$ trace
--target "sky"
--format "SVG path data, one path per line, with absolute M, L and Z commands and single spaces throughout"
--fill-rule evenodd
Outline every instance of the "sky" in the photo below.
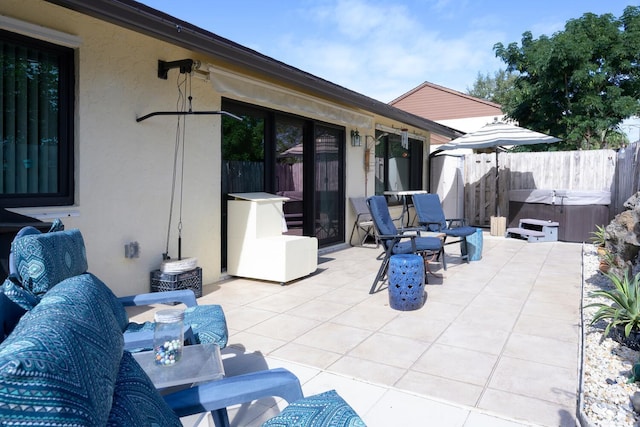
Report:
M 383 102 L 389 102 L 425 82 L 429 82 L 462 92 L 472 88 L 479 74 L 493 76 L 496 71 L 505 68 L 505 63 L 495 57 L 493 46 L 500 41 L 506 46 L 513 42 L 520 44 L 523 32 L 530 31 L 536 39 L 543 35 L 551 36 L 564 28 L 566 22 L 589 12 L 599 15 L 609 13 L 619 18 L 627 5 L 638 5 L 638 1 L 606 0 L 321 0 L 235 0 L 231 1 L 201 0 L 139 0 L 143 3 L 284 63 Z

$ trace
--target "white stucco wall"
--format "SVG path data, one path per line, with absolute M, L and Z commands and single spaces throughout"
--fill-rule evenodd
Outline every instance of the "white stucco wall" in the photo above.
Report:
M 77 95 L 75 118 L 75 206 L 24 208 L 17 211 L 27 214 L 60 214 L 67 228 L 80 228 L 85 239 L 90 271 L 98 276 L 119 295 L 146 292 L 149 288 L 149 273 L 160 266 L 166 242 L 177 117 L 155 117 L 137 124 L 135 118 L 153 111 L 175 110 L 178 94 L 176 83 L 178 70 L 170 70 L 168 81 L 156 78 L 158 59 L 169 61 L 190 58 L 217 65 L 214 58 L 205 58 L 168 44 L 38 0 L 3 0 L 0 4 L 0 14 L 76 36 L 82 41 L 77 51 L 76 75 Z M 198 257 L 205 286 L 221 279 L 220 197 L 220 116 L 192 116 L 187 118 L 183 206 L 182 255 Z M 333 122 L 346 127 L 346 196 L 363 196 L 365 192 L 364 153 L 365 135 L 374 135 L 375 117 L 357 112 L 353 126 L 339 122 Z M 193 110 L 220 110 L 221 96 L 210 82 L 192 78 Z M 175 206 L 169 254 L 177 258 L 177 225 L 179 210 Z M 127 259 L 124 255 L 124 244 L 137 240 L 141 249 L 139 258 Z M 345 204 L 345 234 L 348 239 L 354 217 L 348 200 Z M 349 134 L 353 128 L 358 128 L 364 146 L 351 147 Z M 307 117 L 332 123 L 330 105 L 325 114 L 303 113 Z M 371 167 L 367 184 L 368 196 L 374 193 L 374 175 Z M 286 111 L 282 102 L 271 105 L 263 99 L 255 104 Z M 369 126 L 363 126 L 362 117 L 370 121 Z M 74 216 L 64 217 L 67 212 L 73 212 Z
M 78 36 L 82 40 L 77 52 L 77 96 L 75 128 L 76 142 L 76 206 L 64 208 L 21 209 L 25 213 L 74 211 L 79 215 L 62 219 L 67 228 L 80 228 L 85 239 L 90 270 L 104 281 L 119 295 L 143 292 L 149 290 L 149 272 L 159 267 L 166 242 L 177 117 L 156 117 L 140 123 L 135 122 L 136 117 L 154 111 L 175 109 L 177 97 L 176 70 L 170 71 L 168 81 L 156 78 L 158 59 L 171 60 L 191 58 L 193 54 L 147 37 L 39 1 L 29 0 L 7 0 L 0 3 L 0 13 Z M 183 206 L 182 257 L 196 256 L 203 271 L 203 283 L 210 283 L 220 278 L 220 118 L 216 116 L 187 117 Z M 208 83 L 194 78 L 192 82 L 194 109 L 218 110 L 220 100 Z M 141 250 L 139 259 L 125 259 L 124 244 L 132 241 L 139 242 Z M 177 258 L 177 223 L 179 212 L 175 209 L 169 253 Z

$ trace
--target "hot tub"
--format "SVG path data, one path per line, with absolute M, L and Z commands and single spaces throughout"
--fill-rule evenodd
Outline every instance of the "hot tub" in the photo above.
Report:
M 520 219 L 529 218 L 554 221 L 559 223 L 558 237 L 559 241 L 576 242 L 590 241 L 591 234 L 595 229 L 595 225 L 605 225 L 609 223 L 609 206 L 611 202 L 611 195 L 609 191 L 563 190 L 533 189 L 509 190 L 509 208 L 508 227 L 517 227 Z

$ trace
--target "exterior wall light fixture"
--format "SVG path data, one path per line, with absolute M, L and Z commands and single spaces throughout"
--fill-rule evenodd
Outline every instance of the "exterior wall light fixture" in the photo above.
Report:
M 351 145 L 355 147 L 357 147 L 361 146 L 361 140 L 360 135 L 358 130 L 357 129 L 355 130 L 351 130 Z

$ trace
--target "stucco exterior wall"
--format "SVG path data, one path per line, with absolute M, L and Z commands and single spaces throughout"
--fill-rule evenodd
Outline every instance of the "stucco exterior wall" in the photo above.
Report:
M 149 272 L 159 267 L 166 244 L 177 116 L 155 117 L 137 124 L 135 118 L 153 111 L 175 110 L 178 97 L 177 70 L 170 70 L 168 81 L 156 78 L 158 59 L 169 61 L 190 58 L 219 66 L 214 58 L 201 57 L 183 49 L 39 0 L 3 0 L 0 4 L 0 14 L 80 37 L 81 42 L 76 51 L 75 170 L 75 206 L 24 208 L 15 211 L 33 215 L 60 215 L 68 229 L 79 228 L 85 239 L 90 271 L 102 279 L 118 295 L 146 292 L 149 288 Z M 197 257 L 205 286 L 221 279 L 220 197 L 221 136 L 219 116 L 187 116 L 182 221 L 182 257 Z M 364 151 L 365 135 L 375 135 L 374 124 L 379 118 L 364 114 L 372 120 L 364 127 L 342 123 L 346 129 L 346 162 L 351 166 L 346 168 L 346 196 L 363 196 L 365 192 Z M 221 97 L 212 83 L 193 77 L 191 90 L 194 110 L 220 110 Z M 177 258 L 178 192 L 174 209 L 169 250 L 171 256 Z M 137 240 L 140 246 L 140 258 L 128 259 L 124 257 L 124 244 Z M 362 137 L 362 147 L 351 147 L 350 130 L 357 127 Z M 354 220 L 353 212 L 347 201 L 345 226 L 347 238 Z M 373 169 L 371 166 L 366 193 L 374 194 Z M 270 105 L 268 99 L 255 104 L 283 110 L 281 103 Z M 306 117 L 327 121 L 327 116 L 308 111 Z
M 189 52 L 135 33 L 43 2 L 31 0 L 8 0 L 0 3 L 0 13 L 80 37 L 81 43 L 77 50 L 76 79 L 77 93 L 75 126 L 76 206 L 63 208 L 32 208 L 19 210 L 24 213 L 58 212 L 62 215 L 71 211 L 78 216 L 61 217 L 67 228 L 80 228 L 85 239 L 90 270 L 104 281 L 119 295 L 144 292 L 149 290 L 149 272 L 159 267 L 166 244 L 177 117 L 156 117 L 140 123 L 135 122 L 136 117 L 154 111 L 175 109 L 178 93 L 176 84 L 177 70 L 170 71 L 168 81 L 156 78 L 158 59 L 171 60 L 193 57 Z M 196 256 L 203 271 L 203 283 L 210 283 L 220 278 L 220 118 L 216 116 L 193 116 L 186 119 L 186 145 L 182 221 L 182 257 Z M 215 94 L 208 83 L 194 78 L 191 83 L 195 109 L 218 110 L 221 98 Z M 169 254 L 177 259 L 177 223 L 179 215 L 176 198 Z M 137 240 L 141 249 L 139 258 L 127 259 L 124 255 L 124 244 Z

